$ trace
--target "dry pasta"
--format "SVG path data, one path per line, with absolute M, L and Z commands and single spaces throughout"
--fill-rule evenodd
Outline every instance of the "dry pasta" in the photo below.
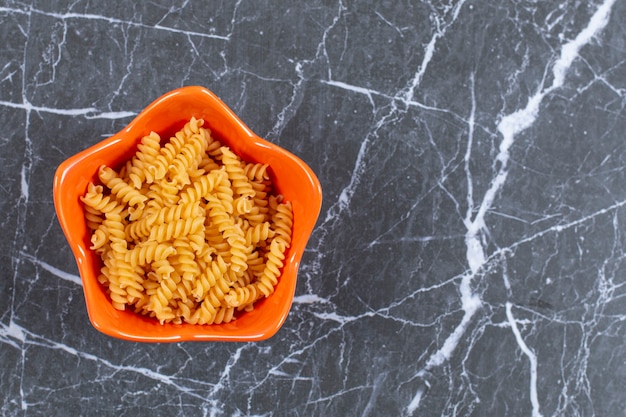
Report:
M 255 302 L 271 294 L 278 282 L 286 250 L 290 246 L 293 215 L 291 204 L 273 191 L 268 164 L 248 163 L 214 138 L 202 119 L 192 118 L 166 142 L 155 131 L 143 137 L 134 156 L 117 171 L 102 165 L 97 172 L 100 183 L 90 183 L 82 199 L 88 227 L 91 231 L 91 249 L 101 256 L 103 265 L 98 280 L 106 289 L 113 306 L 119 310 L 130 309 L 164 323 L 217 324 L 235 320 L 238 312 L 252 311 Z

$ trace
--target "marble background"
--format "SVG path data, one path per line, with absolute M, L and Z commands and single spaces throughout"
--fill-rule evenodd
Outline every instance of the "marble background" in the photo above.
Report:
M 626 416 L 626 140 L 626 2 L 622 0 L 496 0 L 375 1 L 361 0 L 167 2 L 0 0 L 0 231 L 0 415 L 22 416 Z M 56 219 L 51 193 L 53 172 L 61 161 L 123 128 L 141 109 L 166 91 L 185 85 L 203 85 L 216 93 L 259 135 L 286 148 L 305 160 L 318 175 L 325 193 L 322 212 L 302 263 L 296 297 L 287 322 L 273 338 L 259 343 L 206 343 L 136 344 L 103 336 L 89 324 L 77 267 Z

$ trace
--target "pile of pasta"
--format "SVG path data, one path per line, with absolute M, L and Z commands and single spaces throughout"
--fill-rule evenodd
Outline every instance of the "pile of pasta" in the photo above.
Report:
M 130 309 L 164 323 L 216 324 L 234 321 L 239 311 L 251 311 L 256 301 L 273 293 L 279 279 L 286 249 L 290 246 L 293 220 L 292 206 L 273 190 L 267 164 L 247 163 L 213 137 L 202 119 L 191 118 L 180 131 L 164 142 L 155 131 L 142 138 L 135 155 L 117 171 L 103 164 L 98 171 L 99 183 L 90 183 L 82 201 L 85 208 L 87 224 L 92 233 L 91 248 L 99 254 L 103 263 L 98 280 L 105 287 L 114 307 L 121 310 Z

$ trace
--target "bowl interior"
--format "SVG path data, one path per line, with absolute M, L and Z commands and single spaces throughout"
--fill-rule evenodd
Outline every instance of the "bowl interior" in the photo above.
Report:
M 89 318 L 95 328 L 108 335 L 129 340 L 152 342 L 169 342 L 191 340 L 252 341 L 269 338 L 277 332 L 284 322 L 291 307 L 299 263 L 320 211 L 322 198 L 320 184 L 312 170 L 302 161 L 288 151 L 258 137 L 218 98 L 206 88 L 193 86 L 178 89 L 168 93 L 153 102 L 124 129 L 113 136 L 69 158 L 58 167 L 54 180 L 54 201 L 58 219 L 76 259 L 83 286 Z M 84 193 L 90 181 L 97 181 L 97 168 L 103 164 L 117 168 L 136 152 L 136 146 L 144 135 L 154 131 L 166 139 L 180 129 L 192 117 L 203 118 L 215 137 L 246 161 L 269 163 L 275 190 L 292 202 L 294 221 L 291 247 L 287 250 L 284 268 L 275 292 L 271 296 L 256 303 L 253 311 L 243 314 L 236 321 L 217 325 L 161 324 L 157 321 L 129 311 L 115 310 L 108 299 L 105 290 L 97 281 L 101 264 L 100 256 L 89 249 L 91 234 L 87 227 L 80 198 Z

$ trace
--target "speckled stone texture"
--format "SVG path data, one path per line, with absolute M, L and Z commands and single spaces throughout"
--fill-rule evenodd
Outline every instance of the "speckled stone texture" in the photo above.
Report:
M 215 1 L 0 1 L 0 232 L 0 414 L 6 416 L 579 416 L 626 416 L 626 231 L 626 2 L 619 0 L 499 1 Z M 142 344 L 113 339 L 94 330 L 88 319 L 76 263 L 57 222 L 52 199 L 52 179 L 59 162 L 122 129 L 138 112 L 163 93 L 188 84 L 209 87 L 259 135 L 297 154 L 315 170 L 325 191 L 322 212 L 302 262 L 294 304 L 285 325 L 272 339 L 257 343 L 194 343 Z

